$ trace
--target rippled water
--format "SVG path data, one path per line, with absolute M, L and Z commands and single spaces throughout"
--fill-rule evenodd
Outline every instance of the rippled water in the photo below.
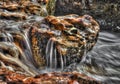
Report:
M 101 80 L 107 82 L 109 84 L 119 84 L 120 82 L 120 34 L 119 32 L 117 33 L 113 31 L 105 30 L 106 31 L 102 31 L 99 33 L 99 37 L 97 42 L 93 49 L 94 50 L 92 50 L 88 53 L 87 54 L 87 55 L 82 62 L 83 63 L 78 64 L 77 69 L 81 72 L 93 77 L 94 78 L 98 80 Z

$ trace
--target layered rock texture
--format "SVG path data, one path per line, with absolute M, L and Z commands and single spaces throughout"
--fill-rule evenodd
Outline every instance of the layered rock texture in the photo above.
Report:
M 38 75 L 34 77 L 30 77 L 23 74 L 13 72 L 13 71 L 8 70 L 4 68 L 1 68 L 0 71 L 0 83 L 3 84 L 102 84 L 99 82 L 97 82 L 93 79 L 82 74 L 76 72 L 70 73 L 47 73 L 49 74 L 45 73 L 47 74 Z

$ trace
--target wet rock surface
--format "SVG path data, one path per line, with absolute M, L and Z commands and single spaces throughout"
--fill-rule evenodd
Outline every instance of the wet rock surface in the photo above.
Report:
M 47 15 L 46 10 L 41 9 L 41 3 L 47 3 L 47 0 L 40 1 L 36 0 L 35 1 L 25 0 L 15 1 L 17 0 L 3 0 L 5 1 L 0 1 L 0 19 L 0 65 L 1 63 L 0 70 L 0 79 L 1 83 L 6 83 L 10 84 L 12 83 L 19 84 L 17 83 L 30 84 L 34 83 L 37 84 L 41 83 L 50 84 L 62 84 L 66 83 L 71 84 L 77 83 L 84 84 L 99 84 L 101 83 L 96 80 L 91 78 L 86 75 L 81 74 L 77 72 L 58 72 L 53 73 L 41 74 L 43 70 L 47 68 L 58 69 L 62 69 L 62 70 L 68 66 L 73 63 L 79 63 L 81 60 L 83 55 L 92 49 L 92 48 L 95 44 L 96 43 L 99 31 L 99 26 L 97 22 L 90 16 L 89 15 L 85 15 L 81 16 L 74 14 L 63 16 L 57 16 L 59 17 L 52 16 L 42 17 L 40 16 L 45 16 Z
M 28 16 L 33 15 L 37 15 L 46 16 L 47 14 L 46 10 L 44 10 L 46 9 L 42 7 L 43 5 L 41 4 L 45 2 L 44 1 L 38 2 L 40 1 L 35 2 L 30 0 L 21 0 L 15 1 L 17 0 L 13 0 L 7 1 L 9 0 L 3 0 L 5 1 L 0 1 L 1 5 L 0 3 L 0 18 L 5 19 L 11 19 L 12 20 L 13 19 L 19 21 L 17 20 L 22 20 L 27 19 Z
M 37 56 L 33 58 L 35 58 L 39 65 L 46 63 L 47 63 L 48 67 L 55 68 L 60 68 L 58 67 L 64 68 L 64 67 L 69 65 L 72 63 L 79 63 L 81 60 L 83 55 L 93 48 L 92 47 L 96 44 L 94 43 L 96 43 L 99 30 L 99 26 L 98 24 L 91 16 L 87 15 L 82 16 L 74 15 L 69 15 L 65 16 L 61 16 L 59 17 L 49 16 L 45 17 L 40 24 L 37 24 L 40 26 L 34 26 L 31 28 L 30 29 L 29 34 L 32 47 L 34 57 L 35 56 Z M 42 56 L 42 59 L 37 57 L 40 57 Z M 43 62 L 44 59 L 46 59 L 46 61 Z M 40 55 L 39 53 L 41 53 L 41 56 Z M 41 45 L 42 44 L 44 45 Z
M 102 84 L 99 82 L 97 82 L 93 79 L 82 74 L 76 72 L 70 73 L 46 73 L 39 75 L 38 75 L 34 77 L 30 77 L 20 73 L 16 73 L 7 69 L 3 68 L 1 68 L 0 71 L 0 83 L 4 84 L 8 83 L 6 84 Z

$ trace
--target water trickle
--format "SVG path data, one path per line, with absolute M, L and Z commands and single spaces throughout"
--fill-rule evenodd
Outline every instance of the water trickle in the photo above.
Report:
M 85 50 L 84 48 L 84 53 L 82 57 L 82 59 L 80 63 L 83 63 L 86 59 L 87 54 L 88 50 L 88 44 L 85 44 L 84 46 Z M 85 38 L 84 41 L 85 43 Z
M 31 54 L 32 54 L 31 47 L 30 46 L 30 42 L 28 38 L 28 31 L 24 31 L 24 35 L 23 36 L 25 40 L 25 42 L 27 46 L 27 47 Z
M 55 59 L 55 69 L 57 69 L 57 54 L 56 47 L 54 51 Z
M 51 46 L 49 55 L 50 57 L 50 68 L 54 67 L 53 66 L 53 41 L 51 39 Z
M 54 41 L 53 41 L 51 37 L 48 41 L 46 48 L 46 55 L 47 65 L 47 69 L 51 68 L 49 69 L 54 70 L 58 70 L 59 67 L 59 70 L 63 70 L 63 69 L 66 64 L 66 56 L 64 56 L 60 53 L 58 56 L 57 52 Z
M 25 60 L 30 61 L 31 61 L 31 63 L 35 66 L 36 65 L 34 60 L 33 59 L 31 48 L 30 46 L 31 46 L 27 35 L 28 35 L 26 31 L 25 31 L 23 35 L 21 36 L 23 36 L 24 44 L 22 44 L 26 46 L 26 47 L 24 51 L 25 52 L 23 52 L 27 59 Z M 29 61 L 29 63 L 30 63 L 30 62 Z
M 98 80 L 104 81 L 104 80 L 108 82 L 107 84 L 119 84 L 120 80 L 117 79 L 120 79 L 119 75 L 120 77 L 119 71 L 120 73 L 120 68 L 117 66 L 120 66 L 120 52 L 119 54 L 120 48 L 120 38 L 119 40 L 120 33 L 118 33 L 110 31 L 106 30 L 108 31 L 102 31 L 99 33 L 99 37 L 97 43 L 90 52 L 87 53 L 86 58 L 83 62 L 84 63 L 80 63 L 78 66 L 79 71 L 88 75 Z
M 49 63 L 49 53 L 51 40 L 49 38 L 46 48 L 46 54 L 47 66 L 49 66 L 48 61 Z
M 51 37 L 48 41 L 46 48 L 46 56 L 47 64 L 47 68 L 54 69 L 56 69 L 57 65 L 57 55 L 56 48 L 54 48 L 54 42 Z
M 2 38 L 6 40 L 3 40 L 7 42 L 7 43 L 11 43 L 13 45 L 18 49 L 21 56 L 20 59 L 22 61 L 27 65 L 32 67 L 33 69 L 36 64 L 35 65 L 34 61 L 32 57 L 32 54 L 30 45 L 27 33 L 27 31 L 19 32 L 14 32 L 10 33 L 8 33 L 12 31 L 10 31 L 8 32 L 3 33 L 4 37 Z M 17 36 L 21 37 L 21 39 L 17 38 L 20 40 L 17 40 L 16 37 Z M 16 45 L 16 39 L 18 42 Z
M 5 41 L 6 43 L 7 39 L 7 38 L 5 34 L 0 32 L 0 41 Z
M 62 71 L 64 67 L 64 63 L 62 54 L 60 52 L 60 56 L 61 60 L 60 59 L 61 65 L 61 66 Z
M 37 3 L 39 1 L 36 0 L 32 0 L 32 2 Z
M 13 37 L 10 33 L 6 33 L 6 37 L 7 36 L 9 42 L 13 42 L 14 40 L 13 41 Z
M 65 68 L 67 63 L 66 60 L 67 60 L 66 56 L 63 57 L 64 61 L 64 66 Z

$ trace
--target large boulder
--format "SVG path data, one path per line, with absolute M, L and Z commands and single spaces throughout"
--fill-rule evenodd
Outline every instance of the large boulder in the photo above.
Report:
M 81 60 L 83 55 L 93 48 L 92 47 L 95 45 L 95 44 L 97 40 L 99 30 L 99 26 L 97 22 L 90 16 L 88 15 L 80 16 L 73 14 L 72 15 L 60 16 L 61 17 L 50 16 L 44 17 L 46 18 L 42 20 L 41 23 L 37 24 L 40 26 L 32 26 L 29 31 L 29 37 L 31 42 L 33 53 L 33 55 L 37 63 L 41 66 L 47 63 L 47 66 L 53 68 L 59 68 L 59 67 L 63 68 L 73 63 L 79 63 Z
M 48 4 L 48 9 L 53 10 L 54 8 L 54 12 L 51 12 L 54 14 L 58 16 L 59 15 L 74 14 L 82 15 L 87 14 L 88 14 L 94 17 L 99 23 L 103 30 L 104 29 L 111 30 L 120 31 L 120 1 L 118 0 L 113 0 L 115 1 L 109 0 L 53 0 L 56 1 L 55 3 L 54 1 L 54 6 L 50 7 L 49 5 L 51 4 Z M 51 1 L 52 1 L 52 0 L 48 0 Z

